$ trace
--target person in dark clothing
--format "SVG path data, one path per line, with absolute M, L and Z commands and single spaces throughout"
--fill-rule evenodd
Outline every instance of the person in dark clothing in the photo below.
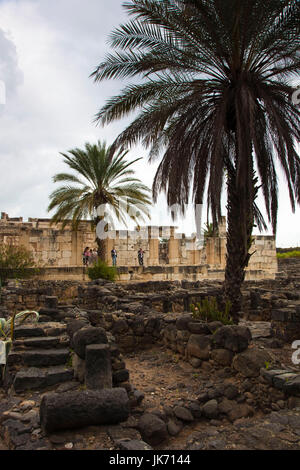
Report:
M 143 266 L 144 262 L 144 253 L 145 253 L 142 249 L 141 247 L 138 252 L 138 257 L 139 265 L 142 266 Z
M 83 265 L 86 266 L 88 265 L 90 253 L 89 247 L 86 247 L 83 253 Z
M 112 263 L 113 266 L 116 266 L 117 262 L 117 252 L 114 247 L 111 251 Z

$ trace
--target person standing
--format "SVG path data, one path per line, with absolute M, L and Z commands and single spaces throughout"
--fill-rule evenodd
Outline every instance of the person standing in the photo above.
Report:
M 86 266 L 88 265 L 89 255 L 89 247 L 87 247 L 84 249 L 83 256 L 83 265 Z
M 117 252 L 114 247 L 111 251 L 112 263 L 113 266 L 116 266 L 117 262 Z
M 138 252 L 138 257 L 139 265 L 142 266 L 143 266 L 144 262 L 144 253 L 145 253 L 142 249 L 141 247 Z
M 91 264 L 96 264 L 98 259 L 98 256 L 97 249 L 95 248 L 91 250 L 91 255 L 90 260 Z
M 92 250 L 90 249 L 88 249 L 86 253 L 87 261 L 87 266 L 90 266 L 92 261 Z

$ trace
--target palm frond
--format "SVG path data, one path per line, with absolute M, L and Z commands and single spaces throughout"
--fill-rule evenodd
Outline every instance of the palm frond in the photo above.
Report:
M 54 182 L 66 184 L 54 190 L 50 196 L 48 211 L 55 211 L 51 223 L 62 223 L 62 227 L 71 224 L 75 231 L 81 220 L 89 218 L 97 218 L 96 211 L 99 206 L 109 204 L 112 211 L 121 222 L 126 223 L 126 213 L 138 207 L 139 213 L 149 216 L 149 207 L 151 206 L 150 191 L 139 179 L 134 177 L 133 165 L 141 159 L 139 157 L 130 162 L 125 159 L 128 151 L 120 150 L 113 153 L 110 147 L 100 141 L 96 144 L 86 143 L 84 149 L 74 149 L 63 155 L 64 161 L 75 173 L 59 173 L 53 177 Z M 126 210 L 124 210 L 124 201 L 126 201 Z M 127 219 L 132 216 L 127 214 Z M 77 186 L 71 186 L 72 182 Z

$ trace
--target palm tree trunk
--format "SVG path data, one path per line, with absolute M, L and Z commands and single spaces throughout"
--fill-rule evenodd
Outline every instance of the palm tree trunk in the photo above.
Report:
M 252 242 L 253 216 L 253 202 L 251 202 L 251 195 L 248 193 L 246 203 L 236 185 L 235 170 L 231 169 L 228 175 L 228 202 L 227 211 L 228 221 L 227 244 L 227 252 L 225 274 L 225 279 L 223 287 L 226 300 L 230 301 L 231 305 L 231 314 L 233 321 L 237 324 L 241 315 L 242 301 L 241 287 L 245 278 L 245 269 L 248 265 L 250 257 L 249 251 Z M 247 224 L 243 223 L 245 212 L 247 219 Z
M 100 259 L 101 260 L 105 262 L 106 260 L 106 240 L 98 237 L 99 236 L 96 236 L 96 240 L 98 248 L 98 256 Z M 103 217 L 96 217 L 94 220 L 95 225 L 97 228 L 98 223 L 102 221 L 100 220 L 103 220 Z M 107 231 L 108 229 L 107 225 L 106 227 L 105 225 L 104 231 Z
M 105 240 L 100 239 L 97 237 L 96 239 L 98 247 L 98 256 L 102 261 L 106 261 L 106 245 Z

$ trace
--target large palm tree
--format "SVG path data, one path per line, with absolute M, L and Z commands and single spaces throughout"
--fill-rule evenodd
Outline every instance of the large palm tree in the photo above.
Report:
M 299 72 L 299 7 L 296 0 L 131 0 L 123 5 L 133 19 L 115 30 L 110 37 L 111 46 L 118 50 L 108 55 L 92 75 L 97 82 L 107 79 L 135 79 L 116 96 L 111 98 L 100 110 L 96 118 L 102 125 L 123 117 L 134 110 L 139 110 L 138 115 L 113 143 L 114 149 L 141 142 L 150 149 L 150 160 L 163 154 L 153 185 L 154 200 L 160 191 L 166 191 L 168 205 L 179 204 L 183 209 L 192 193 L 194 204 L 202 204 L 206 193 L 214 225 L 218 224 L 221 214 L 221 197 L 225 171 L 227 175 L 228 220 L 227 261 L 224 286 L 225 296 L 232 302 L 234 318 L 237 322 L 241 303 L 241 286 L 250 257 L 251 235 L 257 214 L 254 202 L 256 193 L 253 175 L 257 171 L 269 221 L 276 233 L 278 201 L 277 161 L 281 167 L 287 181 L 292 209 L 300 202 L 300 161 L 295 146 L 295 140 L 299 140 L 299 110 L 291 98 L 294 89 L 287 80 Z
M 103 225 L 102 229 L 103 237 L 101 235 L 101 230 L 97 231 L 96 239 L 100 258 L 104 260 L 106 255 L 104 238 L 108 225 L 107 217 L 116 216 L 118 220 L 126 223 L 127 216 L 137 222 L 144 221 L 144 216 L 149 217 L 149 208 L 151 201 L 149 196 L 150 190 L 135 177 L 132 167 L 139 159 L 129 162 L 125 159 L 127 151 L 119 151 L 112 155 L 111 148 L 100 142 L 93 145 L 86 143 L 83 150 L 78 148 L 71 150 L 67 154 L 63 153 L 64 161 L 75 173 L 58 173 L 53 178 L 54 182 L 66 183 L 54 191 L 50 196 L 48 211 L 55 209 L 55 213 L 52 218 L 53 223 L 62 222 L 63 229 L 71 220 L 72 228 L 76 230 L 81 220 L 87 218 L 91 218 L 94 227 L 99 227 L 99 222 Z

